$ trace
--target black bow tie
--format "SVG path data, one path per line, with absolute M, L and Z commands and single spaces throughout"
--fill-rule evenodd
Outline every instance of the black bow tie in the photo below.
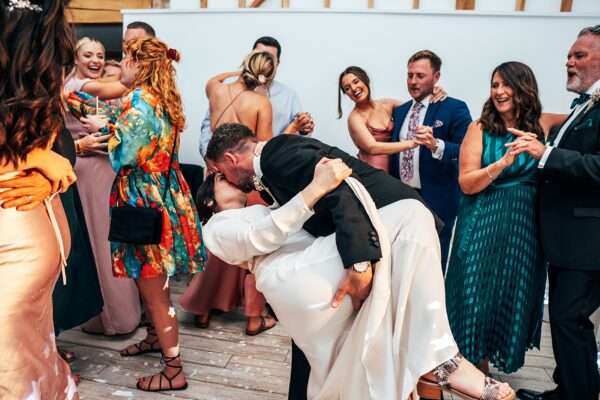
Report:
M 582 93 L 584 94 L 580 94 L 580 96 L 574 99 L 573 100 L 570 107 L 572 109 L 581 104 L 583 104 L 588 101 L 591 97 L 591 95 L 586 93 Z

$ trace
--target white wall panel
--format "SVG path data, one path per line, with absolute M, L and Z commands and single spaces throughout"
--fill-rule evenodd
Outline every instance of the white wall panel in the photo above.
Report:
M 178 79 L 188 120 L 181 151 L 184 162 L 199 161 L 198 148 L 199 127 L 207 107 L 204 89 L 205 81 L 215 74 L 237 68 L 257 37 L 270 34 L 281 40 L 283 51 L 278 79 L 291 86 L 299 93 L 305 109 L 314 115 L 316 122 L 315 137 L 354 153 L 355 149 L 349 137 L 345 119 L 336 120 L 337 82 L 339 73 L 349 65 L 360 65 L 368 71 L 372 79 L 374 96 L 408 99 L 405 82 L 407 58 L 415 51 L 428 47 L 438 53 L 443 60 L 441 83 L 451 95 L 467 102 L 474 117 L 478 116 L 489 93 L 489 80 L 492 69 L 502 61 L 517 60 L 530 64 L 538 79 L 544 108 L 549 111 L 566 112 L 572 96 L 565 91 L 565 56 L 577 33 L 582 27 L 598 23 L 600 14 L 590 15 L 559 14 L 542 16 L 523 13 L 502 14 L 429 12 L 360 12 L 289 10 L 204 10 L 203 11 L 147 10 L 125 11 L 124 24 L 136 20 L 143 20 L 153 25 L 162 39 L 181 51 L 183 57 L 178 69 Z M 352 105 L 346 99 L 343 104 L 346 116 Z

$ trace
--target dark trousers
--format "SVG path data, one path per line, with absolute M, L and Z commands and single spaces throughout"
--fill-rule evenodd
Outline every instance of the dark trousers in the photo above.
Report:
M 561 400 L 598 400 L 598 395 L 600 391 L 600 377 L 597 366 L 597 347 L 594 332 L 594 327 L 589 318 L 594 311 L 600 306 L 600 271 L 592 271 L 569 269 L 550 266 L 549 272 L 550 298 L 549 307 L 552 344 L 557 367 L 554 374 L 554 378 L 559 388 Z
M 310 366 L 304 354 L 296 345 L 292 340 L 292 356 L 291 373 L 288 396 L 288 400 L 307 400 L 307 389 L 310 371 Z

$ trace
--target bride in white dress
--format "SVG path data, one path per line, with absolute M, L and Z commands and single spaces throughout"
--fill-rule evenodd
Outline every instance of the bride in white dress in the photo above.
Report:
M 316 166 L 313 181 L 289 202 L 275 210 L 259 205 L 244 208 L 246 201 L 245 194 L 227 182 L 222 175 L 209 176 L 199 192 L 197 200 L 200 214 L 206 217 L 216 211 L 202 229 L 207 249 L 225 262 L 249 269 L 256 277 L 257 287 L 265 296 L 281 323 L 307 357 L 311 370 L 307 394 L 309 399 L 407 399 L 413 394 L 418 382 L 427 387 L 440 387 L 467 399 L 514 400 L 514 392 L 508 385 L 487 378 L 459 355 L 446 316 L 443 280 L 440 270 L 440 250 L 432 214 L 417 200 L 402 200 L 377 210 L 367 191 L 357 180 L 348 177 L 351 171 L 339 160 L 323 160 Z M 344 178 L 361 201 L 379 235 L 383 257 L 375 265 L 372 292 L 358 312 L 354 312 L 348 296 L 338 308 L 331 308 L 331 301 L 345 273 L 335 242 L 335 235 L 316 238 L 302 230 L 302 226 L 313 214 L 312 207 L 324 195 L 338 186 Z

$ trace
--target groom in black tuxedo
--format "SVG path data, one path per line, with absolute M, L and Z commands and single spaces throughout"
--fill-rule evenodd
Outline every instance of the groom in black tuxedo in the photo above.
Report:
M 293 135 L 280 135 L 267 142 L 257 142 L 254 133 L 243 124 L 223 124 L 215 132 L 208 146 L 206 155 L 208 168 L 224 173 L 227 180 L 245 191 L 261 190 L 261 194 L 268 193 L 272 199 L 283 205 L 312 181 L 315 166 L 321 158 L 341 158 L 353 171 L 352 176 L 359 180 L 370 194 L 378 209 L 402 199 L 421 199 L 417 192 L 397 179 L 351 156 L 337 148 L 329 146 L 315 139 Z M 377 234 L 361 204 L 348 185 L 344 183 L 321 199 L 314 207 L 315 215 L 306 222 L 304 229 L 315 236 L 326 236 L 335 232 L 338 250 L 348 274 L 341 284 L 333 300 L 334 307 L 341 302 L 346 294 L 350 295 L 354 308 L 358 309 L 370 292 L 372 276 L 371 262 L 379 260 L 382 254 Z M 289 393 L 289 400 L 306 399 L 306 394 L 310 367 L 303 353 L 293 343 L 292 352 L 292 368 Z
M 514 155 L 526 151 L 539 161 L 540 182 L 539 197 L 539 207 L 541 239 L 544 253 L 549 265 L 550 302 L 549 307 L 553 349 L 556 362 L 554 379 L 558 386 L 552 391 L 541 393 L 524 390 L 518 392 L 520 399 L 543 400 L 597 400 L 600 390 L 600 378 L 597 367 L 597 351 L 593 325 L 589 318 L 600 305 L 600 25 L 583 29 L 569 51 L 567 65 L 567 89 L 581 95 L 573 101 L 573 111 L 565 123 L 559 128 L 551 131 L 547 147 L 523 131 L 514 131 L 520 138 L 511 144 Z

